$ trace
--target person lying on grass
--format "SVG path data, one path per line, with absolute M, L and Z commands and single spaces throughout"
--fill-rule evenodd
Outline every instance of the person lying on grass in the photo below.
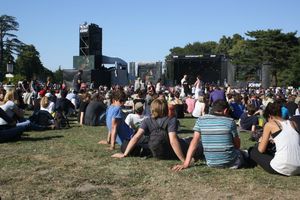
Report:
M 112 155 L 112 157 L 119 158 L 123 158 L 129 156 L 130 154 L 139 143 L 142 140 L 143 136 L 149 134 L 149 139 L 148 146 L 152 154 L 152 156 L 161 159 L 178 159 L 183 162 L 185 159 L 185 155 L 187 151 L 188 145 L 187 141 L 178 137 L 176 133 L 176 118 L 168 118 L 168 110 L 167 101 L 160 99 L 155 99 L 151 104 L 151 117 L 144 120 L 141 125 L 137 132 L 129 142 L 128 145 L 123 153 L 119 153 Z M 162 140 L 156 140 L 157 136 L 157 129 L 165 129 L 166 134 Z M 167 126 L 163 125 L 167 122 Z M 153 145 L 154 142 L 158 146 Z M 200 147 L 198 152 L 202 150 Z M 161 148 L 155 148 L 159 146 Z
M 126 94 L 120 89 L 113 91 L 112 96 L 112 103 L 109 107 L 106 112 L 106 123 L 108 130 L 108 132 L 107 141 L 99 141 L 99 144 L 110 144 L 110 148 L 112 151 L 115 147 L 115 143 L 118 143 L 120 146 L 126 140 L 130 140 L 133 134 L 133 130 L 125 123 L 125 116 L 122 110 L 122 106 L 124 105 L 126 98 Z
M 226 168 L 231 168 L 235 169 L 244 166 L 245 162 L 243 155 L 240 149 L 240 139 L 238 134 L 236 125 L 235 121 L 231 118 L 227 117 L 229 112 L 229 106 L 227 102 L 223 100 L 218 100 L 213 103 L 212 107 L 211 114 L 205 115 L 198 118 L 193 129 L 194 129 L 194 135 L 189 147 L 185 161 L 182 164 L 176 165 L 171 169 L 175 171 L 179 171 L 187 168 L 191 166 L 193 156 L 200 140 L 201 140 L 203 146 L 206 163 L 209 167 Z

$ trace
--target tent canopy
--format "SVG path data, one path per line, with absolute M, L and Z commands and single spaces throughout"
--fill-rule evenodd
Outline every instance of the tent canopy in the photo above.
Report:
M 102 59 L 102 64 L 115 64 L 117 61 L 117 64 L 123 66 L 127 66 L 127 62 L 126 62 L 120 58 L 116 57 L 112 57 L 104 56 L 103 54 Z

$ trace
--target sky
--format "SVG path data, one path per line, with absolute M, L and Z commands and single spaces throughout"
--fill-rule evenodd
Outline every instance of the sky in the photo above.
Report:
M 103 55 L 121 58 L 127 62 L 149 62 L 164 61 L 165 56 L 170 53 L 170 49 L 177 46 L 182 47 L 189 43 L 212 41 L 218 42 L 223 35 L 230 36 L 236 33 L 244 36 L 247 31 L 274 29 L 282 29 L 283 33 L 300 31 L 300 1 L 296 0 L 201 0 L 87 0 L 83 1 L 73 0 L 0 0 L 0 15 L 7 15 L 14 16 L 19 24 L 19 31 L 15 33 L 21 41 L 27 44 L 33 44 L 40 53 L 40 58 L 44 66 L 53 71 L 57 70 L 60 65 L 62 69 L 73 69 L 73 56 L 79 56 L 79 25 L 85 22 L 97 24 L 103 29 Z

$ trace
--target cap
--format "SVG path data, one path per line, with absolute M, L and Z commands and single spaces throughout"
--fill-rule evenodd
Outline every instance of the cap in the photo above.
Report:
M 143 109 L 143 105 L 144 107 L 143 103 L 139 102 L 138 102 L 134 105 L 135 111 L 139 111 L 139 110 Z
M 38 94 L 42 97 L 45 96 L 46 92 L 46 90 L 42 89 L 44 90 L 40 90 Z

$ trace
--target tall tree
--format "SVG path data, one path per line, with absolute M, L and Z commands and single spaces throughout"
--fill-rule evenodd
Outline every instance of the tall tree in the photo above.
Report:
M 15 17 L 6 15 L 2 15 L 1 17 L 0 15 L 0 67 L 1 71 L 5 71 L 4 58 L 4 49 L 6 49 L 6 54 L 8 54 L 10 55 L 16 51 L 21 43 L 17 38 L 17 36 L 10 32 L 17 31 L 18 31 L 19 25 L 19 23 L 17 22 Z
M 216 42 L 212 41 L 207 41 L 209 42 L 202 42 L 204 43 L 196 42 L 187 44 L 184 48 L 180 47 L 175 47 L 171 49 L 170 48 L 170 53 L 167 57 L 166 55 L 166 59 L 170 58 L 170 56 L 179 55 L 188 55 L 188 54 L 192 55 L 211 54 L 216 54 L 217 52 L 217 48 L 218 44 Z
M 25 45 L 21 47 L 21 49 L 20 53 L 16 61 L 16 72 L 22 74 L 24 74 L 28 80 L 31 79 L 35 74 L 39 78 L 43 76 L 45 71 L 43 65 L 40 60 L 40 55 L 39 53 L 33 45 Z
M 290 85 L 298 87 L 300 86 L 300 46 L 299 46 L 295 48 L 288 62 L 290 64 L 285 69 L 281 70 L 279 74 L 278 75 L 278 80 L 281 84 L 282 85 L 288 86 Z
M 264 31 L 266 30 L 250 31 L 245 34 L 251 38 L 253 38 L 248 40 L 248 46 L 253 55 L 252 60 L 253 64 L 261 64 L 259 65 L 267 64 L 271 64 L 271 71 L 273 83 L 274 86 L 277 86 L 278 82 L 277 78 L 278 72 L 288 67 L 288 61 L 295 47 L 299 45 L 298 40 L 296 36 L 296 32 L 282 33 L 280 29 L 276 29 L 274 30 L 270 30 Z
M 59 66 L 59 67 L 53 74 L 53 81 L 56 83 L 62 83 L 63 81 L 63 69 L 62 71 L 61 66 Z

